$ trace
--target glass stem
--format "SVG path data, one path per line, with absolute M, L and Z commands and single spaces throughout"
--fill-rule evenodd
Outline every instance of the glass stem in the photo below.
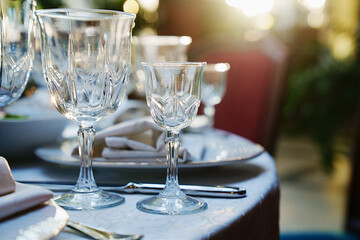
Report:
M 179 131 L 166 131 L 166 140 L 165 140 L 167 152 L 167 161 L 168 165 L 167 170 L 167 176 L 165 186 L 165 190 L 164 188 L 163 194 L 176 195 L 180 194 L 181 192 L 178 181 L 178 157 L 180 145 L 179 135 Z
M 213 105 L 205 105 L 204 110 L 204 112 L 208 119 L 208 126 L 210 129 L 214 127 L 214 122 L 215 106 Z
M 80 168 L 80 173 L 76 184 L 73 191 L 84 192 L 90 192 L 99 190 L 96 184 L 93 174 L 92 166 L 93 154 L 93 147 L 95 136 L 95 129 L 91 126 L 83 124 L 79 124 L 78 137 L 79 148 Z

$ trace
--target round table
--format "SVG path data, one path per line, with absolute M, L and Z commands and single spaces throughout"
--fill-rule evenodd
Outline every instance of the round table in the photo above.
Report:
M 247 191 L 247 196 L 243 198 L 200 198 L 208 203 L 208 208 L 205 212 L 181 216 L 173 216 L 155 215 L 142 212 L 136 209 L 136 202 L 149 196 L 138 194 L 123 194 L 126 199 L 125 203 L 119 206 L 102 210 L 80 211 L 68 211 L 71 219 L 91 226 L 121 233 L 144 233 L 144 240 L 161 239 L 279 239 L 279 185 L 274 158 L 265 152 L 254 158 L 243 162 L 225 166 L 179 169 L 180 184 L 222 185 L 244 187 Z M 66 180 L 75 181 L 79 171 L 78 167 L 61 165 L 30 158 L 25 163 L 9 162 L 11 166 L 14 177 L 16 181 L 37 180 Z M 94 174 L 98 183 L 102 182 L 123 184 L 129 181 L 162 183 L 165 181 L 166 169 L 126 169 L 94 168 Z M 77 233 L 69 228 L 65 228 L 54 239 L 58 240 L 67 239 L 89 239 L 82 235 Z

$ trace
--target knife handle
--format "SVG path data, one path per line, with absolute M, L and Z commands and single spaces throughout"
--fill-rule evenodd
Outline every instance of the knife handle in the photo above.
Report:
M 246 196 L 246 189 L 242 188 L 235 187 L 221 186 L 211 186 L 189 185 L 180 185 L 180 187 L 186 194 L 194 196 L 215 197 L 238 198 Z M 141 193 L 157 193 L 163 190 L 165 184 L 143 183 L 135 183 L 131 182 L 126 185 L 122 188 L 127 192 L 132 193 L 136 192 Z
M 237 187 L 221 186 L 212 186 L 190 185 L 180 185 L 180 188 L 187 194 L 193 196 L 208 197 L 237 198 L 241 198 L 246 196 L 246 189 Z M 164 189 L 164 184 L 144 183 L 138 183 L 130 182 L 123 186 L 103 185 L 99 184 L 102 189 L 109 191 L 124 193 L 156 194 L 160 192 Z M 74 187 L 74 183 L 66 182 L 39 181 L 38 181 L 20 181 L 23 183 L 39 185 L 49 189 L 53 191 L 65 191 L 70 190 Z

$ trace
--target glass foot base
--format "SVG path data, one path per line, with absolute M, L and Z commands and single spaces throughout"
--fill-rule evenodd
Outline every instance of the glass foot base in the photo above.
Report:
M 181 197 L 169 196 L 162 196 L 161 194 L 156 196 L 142 200 L 137 203 L 137 208 L 141 211 L 154 214 L 171 215 L 182 215 L 195 213 L 203 211 L 207 209 L 207 203 L 203 202 L 199 200 L 185 195 Z
M 60 195 L 56 196 L 54 199 L 60 206 L 67 210 L 83 210 L 100 209 L 112 207 L 122 204 L 126 200 L 118 194 L 114 193 L 107 192 L 100 190 L 90 192 L 79 192 L 73 191 Z

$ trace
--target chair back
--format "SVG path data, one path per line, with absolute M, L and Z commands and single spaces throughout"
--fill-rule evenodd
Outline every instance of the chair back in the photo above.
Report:
M 264 146 L 269 153 L 274 153 L 279 124 L 282 101 L 286 80 L 286 72 L 288 56 L 288 49 L 274 37 L 270 36 L 255 42 L 248 42 L 232 36 L 213 36 L 199 40 L 191 46 L 189 54 L 189 59 L 199 61 L 206 61 L 209 63 L 226 62 L 230 64 L 230 69 L 228 73 L 227 88 L 225 95 L 221 103 L 216 106 L 215 123 L 215 128 L 226 130 L 245 137 Z

